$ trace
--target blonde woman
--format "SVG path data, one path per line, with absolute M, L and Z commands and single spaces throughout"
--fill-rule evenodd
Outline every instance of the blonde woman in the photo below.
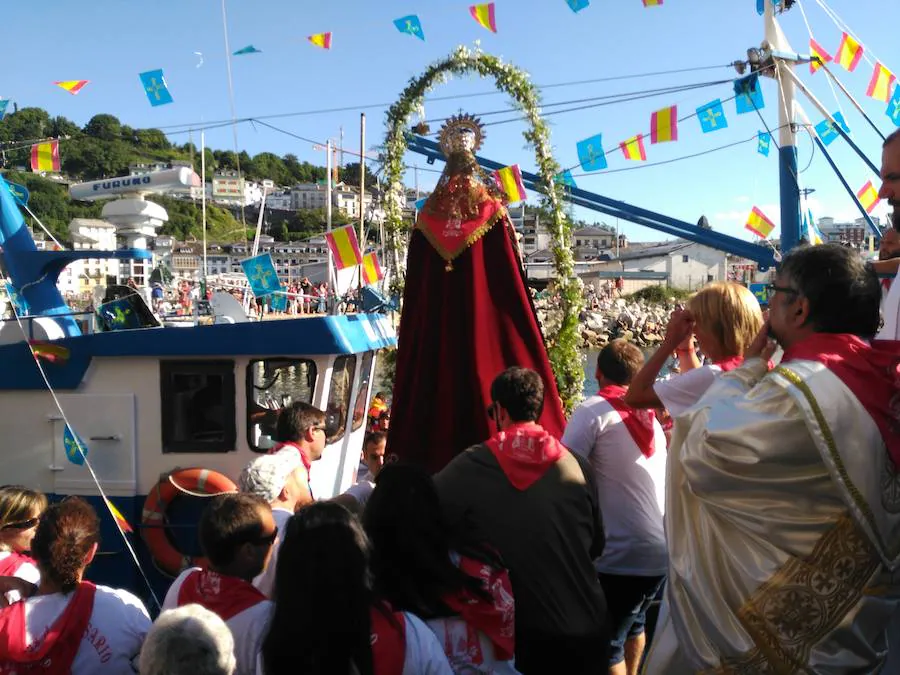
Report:
M 47 507 L 48 501 L 44 494 L 19 486 L 1 486 L 0 491 L 0 576 L 14 576 L 34 584 L 39 582 L 40 574 L 34 562 L 29 556 L 31 545 L 40 517 Z M 6 594 L 6 600 L 11 603 L 19 599 L 19 593 L 12 591 Z
M 635 408 L 652 408 L 665 407 L 672 417 L 677 417 L 699 400 L 713 382 L 718 374 L 735 368 L 742 363 L 744 353 L 759 332 L 763 324 L 763 316 L 757 299 L 745 286 L 731 282 L 710 283 L 690 298 L 686 309 L 679 308 L 671 316 L 663 343 L 634 378 L 625 397 L 625 403 Z M 677 357 L 680 374 L 665 380 L 657 381 L 660 372 L 673 351 Z M 706 356 L 706 363 L 702 365 L 697 355 L 697 348 Z

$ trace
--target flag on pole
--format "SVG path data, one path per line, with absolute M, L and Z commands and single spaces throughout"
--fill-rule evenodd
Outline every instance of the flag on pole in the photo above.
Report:
M 152 107 L 173 103 L 173 98 L 168 89 L 162 68 L 151 71 L 147 71 L 139 74 L 142 85 Z
M 557 184 L 561 184 L 565 187 L 573 188 L 577 188 L 577 185 L 574 179 L 570 170 L 566 169 L 555 176 L 554 180 Z
M 527 195 L 522 180 L 521 172 L 518 165 L 514 164 L 503 168 L 494 172 L 494 177 L 499 186 L 507 197 L 509 203 L 515 203 L 523 201 L 527 199 Z
M 78 80 L 74 81 L 55 81 L 53 84 L 58 86 L 72 95 L 76 95 L 90 82 L 87 80 Z
M 59 172 L 61 168 L 58 145 L 58 141 L 54 140 L 48 142 L 32 145 L 31 152 L 31 167 L 33 172 Z
M 639 134 L 625 141 L 620 143 L 620 147 L 626 159 L 637 161 L 646 161 L 647 158 L 643 141 L 643 135 Z
M 63 441 L 63 448 L 67 458 L 72 463 L 78 465 L 83 465 L 86 459 L 88 452 L 88 447 L 78 435 L 72 431 L 67 423 L 64 428 Z
M 749 77 L 739 79 L 734 81 L 734 85 L 736 113 L 741 114 L 751 113 L 764 108 L 765 104 L 758 76 L 754 75 Z
M 724 129 L 728 126 L 723 107 L 720 99 L 716 99 L 703 106 L 697 108 L 696 113 L 701 125 L 702 133 L 708 133 Z
M 810 41 L 810 56 L 813 57 L 809 64 L 811 74 L 815 74 L 825 63 L 832 62 L 833 60 L 832 56 L 815 40 L 811 38 Z
M 595 171 L 605 169 L 608 165 L 605 153 L 602 144 L 602 133 L 583 140 L 577 143 L 576 147 L 580 165 L 584 171 Z
M 11 100 L 7 99 L 0 98 L 0 122 L 5 117 L 7 108 Z
M 112 503 L 109 499 L 104 497 L 104 500 L 106 505 L 114 519 L 123 532 L 132 533 L 133 529 L 122 514 Z
M 418 38 L 424 42 L 425 38 L 420 19 L 417 15 L 408 15 L 394 20 L 393 23 L 400 32 L 408 34 Z
M 384 277 L 376 252 L 371 252 L 363 256 L 362 269 L 362 279 L 364 284 L 369 285 L 375 283 Z
M 671 106 L 652 113 L 651 118 L 651 144 L 676 141 L 678 140 L 678 131 L 677 106 Z
M 334 260 L 336 269 L 339 270 L 358 265 L 362 263 L 362 258 L 356 234 L 353 225 L 348 225 L 326 233 L 325 237 Z
M 768 157 L 772 138 L 770 133 L 761 131 L 758 131 L 758 153 Z
M 328 50 L 331 46 L 332 36 L 332 32 L 326 32 L 324 33 L 314 34 L 308 37 L 309 42 L 318 47 Z
M 864 50 L 862 46 L 852 37 L 846 33 L 843 33 L 841 42 L 835 59 L 842 67 L 851 72 L 855 70 L 863 54 Z
M 896 79 L 893 73 L 880 63 L 875 63 L 873 75 L 866 92 L 866 95 L 877 100 L 888 102 L 891 96 L 891 91 Z
M 278 277 L 276 269 L 270 253 L 266 253 L 242 260 L 240 264 L 247 278 L 252 293 L 258 299 L 281 289 L 281 283 Z
M 495 4 L 492 2 L 470 6 L 470 13 L 475 20 L 482 26 L 495 34 L 497 30 L 495 15 Z
M 878 195 L 878 191 L 870 180 L 857 192 L 857 197 L 867 213 L 871 214 L 880 202 L 881 201 Z
M 758 207 L 753 208 L 744 227 L 762 238 L 767 238 L 774 228 L 774 223 L 766 217 Z

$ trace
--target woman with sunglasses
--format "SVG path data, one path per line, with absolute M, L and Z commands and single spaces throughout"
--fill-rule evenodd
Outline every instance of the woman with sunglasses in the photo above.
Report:
M 0 673 L 33 672 L 85 675 L 96 673 L 130 675 L 151 621 L 141 601 L 129 592 L 93 584 L 84 580 L 85 571 L 96 555 L 99 543 L 99 519 L 93 508 L 81 498 L 70 497 L 47 508 L 41 518 L 33 538 L 32 552 L 41 574 L 40 583 L 35 594 L 0 611 Z
M 40 582 L 40 574 L 34 562 L 29 556 L 31 545 L 40 517 L 47 507 L 48 503 L 45 494 L 20 486 L 9 485 L 0 487 L 0 576 L 14 576 L 34 584 Z M 11 591 L 0 597 L 0 605 L 4 596 L 9 604 L 21 599 L 17 591 Z
M 737 368 L 743 361 L 744 353 L 761 329 L 763 318 L 758 300 L 745 286 L 732 282 L 710 283 L 691 297 L 686 308 L 678 308 L 670 319 L 663 343 L 634 377 L 624 398 L 625 403 L 634 408 L 666 408 L 672 417 L 676 418 L 700 399 L 719 374 Z M 679 374 L 665 380 L 657 381 L 660 371 L 674 352 L 678 360 Z M 707 359 L 702 365 L 697 354 L 698 349 Z

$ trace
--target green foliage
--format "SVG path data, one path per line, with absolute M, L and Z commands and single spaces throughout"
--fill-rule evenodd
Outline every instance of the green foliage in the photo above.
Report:
M 627 295 L 625 298 L 631 301 L 641 301 L 651 303 L 658 303 L 662 304 L 689 298 L 694 293 L 682 289 L 656 285 L 658 286 L 648 286 L 634 293 Z

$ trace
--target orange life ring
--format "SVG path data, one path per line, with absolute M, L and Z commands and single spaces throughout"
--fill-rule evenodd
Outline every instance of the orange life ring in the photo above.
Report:
M 155 487 L 149 493 L 144 503 L 142 517 L 142 537 L 156 563 L 162 571 L 176 577 L 182 570 L 192 566 L 204 567 L 207 563 L 204 558 L 186 556 L 175 548 L 166 533 L 165 522 L 166 509 L 174 498 L 185 492 L 213 496 L 218 494 L 236 492 L 238 487 L 224 474 L 201 468 L 190 468 L 178 470 L 161 478 Z

